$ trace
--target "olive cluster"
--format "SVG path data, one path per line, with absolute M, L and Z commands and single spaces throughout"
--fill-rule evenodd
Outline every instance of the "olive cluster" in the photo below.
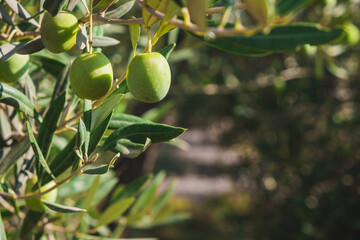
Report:
M 130 93 L 137 99 L 142 102 L 151 103 L 157 102 L 163 99 L 169 90 L 171 79 L 171 73 L 169 65 L 166 59 L 158 52 L 139 54 L 133 58 L 128 66 L 126 78 L 127 83 Z M 90 53 L 83 53 L 74 60 L 70 69 L 70 84 L 72 89 L 77 96 L 84 99 L 95 100 L 102 98 L 110 91 L 113 83 L 113 71 L 111 63 L 105 55 L 95 51 Z M 43 44 L 50 51 L 54 53 L 59 53 L 67 51 L 73 47 L 76 42 L 76 38 L 79 28 L 77 17 L 73 13 L 66 11 L 62 11 L 53 17 L 50 13 L 45 13 L 41 25 L 40 33 Z M 5 63 L 0 63 L 0 81 L 11 83 L 15 82 L 22 77 L 28 72 L 29 62 L 29 56 L 16 54 Z

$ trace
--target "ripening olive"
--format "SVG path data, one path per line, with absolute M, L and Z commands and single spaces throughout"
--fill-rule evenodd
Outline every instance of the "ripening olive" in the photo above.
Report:
M 157 102 L 161 100 L 165 97 L 169 90 L 171 81 L 171 73 L 169 65 L 166 59 L 159 53 L 154 52 L 152 53 L 145 53 L 139 54 L 132 59 L 128 67 L 127 74 L 127 83 L 129 90 L 134 97 L 140 101 L 147 103 L 152 103 Z
M 31 210 L 36 211 L 42 212 L 46 209 L 46 205 L 44 203 L 43 204 L 39 198 L 28 198 L 30 199 L 25 199 L 26 204 Z M 38 192 L 32 192 L 31 190 L 33 187 L 37 182 L 37 177 L 32 177 L 27 180 L 25 189 L 25 193 L 28 194 L 33 194 Z M 55 202 L 57 195 L 57 189 L 52 190 L 52 191 L 41 196 L 41 199 L 45 200 L 49 202 Z M 41 192 L 43 192 L 47 190 L 56 185 L 55 181 L 52 181 L 39 188 Z
M 77 57 L 72 64 L 70 71 L 70 84 L 75 94 L 82 98 L 91 100 L 95 100 L 100 98 L 104 96 L 110 89 L 112 85 L 113 76 L 113 72 L 111 64 L 108 58 L 103 54 L 99 52 L 95 52 L 91 53 L 85 53 Z
M 0 82 L 10 83 L 14 83 L 18 80 L 28 72 L 29 64 L 29 55 L 25 55 L 15 54 L 12 57 L 5 62 L 0 62 Z
M 78 21 L 76 17 L 70 12 L 61 11 L 53 18 L 50 13 L 45 13 L 43 20 L 42 20 L 40 32 L 42 41 L 45 47 L 50 51 L 54 53 L 58 53 L 66 51 L 72 48 L 76 41 L 76 36 L 79 29 L 78 25 Z

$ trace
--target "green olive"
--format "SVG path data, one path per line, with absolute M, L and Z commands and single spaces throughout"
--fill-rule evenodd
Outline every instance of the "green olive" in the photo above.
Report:
M 42 212 L 46 209 L 46 205 L 45 204 L 41 202 L 40 198 L 28 198 L 30 199 L 25 199 L 26 204 L 31 210 L 36 211 Z M 34 178 L 29 178 L 26 183 L 25 192 L 27 194 L 33 194 L 38 192 L 32 192 L 31 190 L 33 187 L 37 182 L 37 177 L 32 177 Z M 57 195 L 57 189 L 52 190 L 52 191 L 41 196 L 41 199 L 45 200 L 49 202 L 55 202 Z M 55 181 L 51 181 L 45 185 L 41 187 L 40 186 L 40 191 L 43 192 L 47 190 L 56 185 Z
M 54 53 L 58 53 L 66 51 L 72 48 L 76 41 L 76 36 L 79 29 L 78 25 L 78 21 L 76 17 L 70 12 L 61 11 L 53 18 L 49 13 L 45 13 L 43 20 L 42 20 L 40 32 L 42 41 L 45 47 L 50 51 Z
M 171 73 L 169 65 L 166 59 L 159 53 L 155 52 L 151 53 L 145 53 L 139 54 L 132 59 L 128 67 L 127 74 L 127 83 L 129 90 L 134 97 L 140 101 L 147 103 L 152 103 L 160 101 L 166 96 L 169 90 L 171 81 Z
M 93 52 L 92 54 L 88 53 L 85 53 L 77 57 L 72 64 L 70 71 L 70 84 L 73 91 L 81 98 L 92 100 L 95 100 L 100 98 L 107 94 L 110 89 L 112 85 L 113 77 L 113 72 L 111 64 L 108 58 L 103 54 L 99 52 Z
M 360 32 L 359 28 L 355 25 L 349 22 L 344 25 L 345 29 L 345 38 L 346 42 L 350 44 L 350 45 L 354 45 L 358 43 L 360 39 Z
M 12 57 L 5 62 L 0 62 L 0 81 L 2 82 L 9 83 L 13 83 L 20 79 L 22 77 L 28 72 L 29 64 L 29 55 L 25 55 L 15 54 Z

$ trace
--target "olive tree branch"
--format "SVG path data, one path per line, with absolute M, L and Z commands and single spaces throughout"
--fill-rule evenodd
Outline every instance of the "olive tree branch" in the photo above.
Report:
M 91 159 L 90 161 L 86 162 L 82 165 L 75 171 L 72 173 L 66 178 L 61 181 L 57 182 L 54 186 L 50 188 L 45 191 L 36 193 L 35 194 L 21 195 L 19 196 L 15 194 L 11 194 L 4 192 L 0 192 L 0 196 L 5 197 L 3 198 L 18 199 L 24 199 L 35 198 L 39 198 L 43 195 L 48 193 L 55 189 L 64 184 L 70 180 L 74 177 L 81 173 L 87 166 L 95 162 L 98 156 L 98 154 L 95 154 Z

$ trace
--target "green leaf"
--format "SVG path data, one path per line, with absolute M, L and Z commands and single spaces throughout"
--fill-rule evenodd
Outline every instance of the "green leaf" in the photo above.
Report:
M 46 114 L 42 123 L 40 126 L 38 138 L 38 143 L 41 150 L 45 159 L 48 159 L 48 157 L 50 150 L 50 145 L 51 147 L 53 137 L 57 127 L 57 125 L 61 116 L 62 111 L 63 111 L 66 99 L 66 94 L 64 91 L 60 96 L 56 98 L 52 104 L 51 104 L 49 109 Z
M 3 159 L 1 159 L 0 164 L 0 175 L 4 174 L 4 173 L 12 167 L 21 156 L 27 152 L 30 146 L 29 142 L 27 141 L 22 141 L 11 147 L 11 149 Z
M 115 9 L 106 13 L 106 17 L 110 19 L 118 19 L 120 18 L 131 10 L 134 5 L 135 1 L 136 0 L 129 0 L 119 6 Z
M 30 121 L 26 120 L 26 123 L 29 140 L 33 150 L 36 158 L 35 158 L 41 165 L 48 174 L 55 180 L 56 180 L 55 176 L 52 173 L 42 153 L 37 141 L 36 140 L 29 122 Z M 42 172 L 39 169 L 38 168 L 38 174 Z
M 78 207 L 65 206 L 60 204 L 49 202 L 45 200 L 41 199 L 42 202 L 50 209 L 57 212 L 64 213 L 70 213 L 83 212 L 87 211 L 85 209 L 77 208 Z
M 152 122 L 146 119 L 132 115 L 128 114 L 121 114 L 118 113 L 114 114 L 109 125 L 109 129 L 117 129 L 125 127 L 131 125 L 135 123 L 152 123 Z
M 147 138 L 148 138 L 154 143 L 168 141 L 178 136 L 183 133 L 186 129 L 171 126 L 163 124 L 147 123 L 134 123 L 134 124 L 121 128 L 113 132 L 106 140 L 103 146 L 100 151 L 101 152 L 106 150 L 111 149 L 116 145 L 118 140 L 125 138 L 133 142 L 138 143 L 145 143 Z
M 163 48 L 158 51 L 161 55 L 162 54 L 167 60 L 174 49 L 176 45 L 176 43 L 172 43 Z
M 102 105 L 93 111 L 92 116 L 91 129 L 93 129 L 101 123 L 112 111 L 117 105 L 119 103 L 123 96 L 122 94 L 118 94 L 110 97 L 104 102 L 103 101 Z
M 131 197 L 130 198 L 126 198 L 119 201 L 109 206 L 105 211 L 99 218 L 97 225 L 97 227 L 104 225 L 106 225 L 120 218 L 125 211 L 132 205 L 135 200 L 135 198 Z
M 51 103 L 61 94 L 65 91 L 66 91 L 68 84 L 68 77 L 70 70 L 70 68 L 71 64 L 67 64 L 63 69 L 60 75 L 60 76 L 57 81 L 53 91 L 52 96 Z
M 50 164 L 50 168 L 54 175 L 58 176 L 68 169 L 70 167 L 71 167 L 76 160 L 77 156 L 74 150 L 74 147 L 76 143 L 76 136 L 70 140 L 66 147 L 60 152 Z M 89 148 L 89 155 L 95 149 L 97 144 L 98 144 L 107 128 L 111 118 L 111 113 L 101 124 L 91 131 L 90 137 Z M 48 176 L 44 177 L 43 184 L 45 184 L 51 180 L 52 179 Z
M 78 127 L 78 131 L 76 137 L 76 146 L 75 151 L 77 155 L 80 159 L 83 159 L 82 146 L 84 145 L 86 136 L 86 127 L 84 122 L 81 117 L 79 120 Z
M 163 192 L 157 200 L 153 207 L 151 212 L 150 215 L 154 218 L 158 215 L 168 201 L 172 194 L 176 183 L 175 181 L 172 181 L 171 184 L 167 190 Z
M 133 50 L 133 57 L 135 54 L 136 50 L 140 37 L 140 25 L 138 24 L 129 24 L 130 39 L 132 44 Z
M 150 175 L 146 175 L 146 176 L 139 178 L 126 185 L 115 197 L 114 195 L 111 201 L 111 204 L 115 203 L 123 199 L 128 198 L 134 196 L 142 189 L 152 176 Z
M 101 176 L 97 176 L 93 181 L 90 187 L 87 191 L 87 193 L 84 201 L 82 205 L 82 208 L 87 209 L 89 209 L 96 193 L 99 189 L 100 184 Z
M 90 139 L 90 135 L 92 120 L 92 101 L 87 99 L 84 100 L 83 115 L 83 119 L 85 127 L 85 131 L 86 129 L 84 136 L 85 136 L 84 141 L 84 152 L 87 156 L 89 154 L 88 151 L 89 143 Z
M 297 11 L 304 7 L 310 3 L 314 1 L 315 0 L 281 0 L 277 5 L 277 10 L 278 14 L 283 15 L 287 14 L 291 12 Z
M 165 173 L 163 172 L 159 172 L 155 177 L 154 179 L 149 185 L 142 193 L 135 203 L 132 207 L 129 214 L 129 221 L 136 221 L 139 217 L 143 217 L 143 213 L 147 211 L 153 204 L 155 201 L 157 194 L 157 192 L 158 188 L 165 177 Z
M 4 21 L 6 23 L 12 26 L 16 26 L 15 25 L 12 20 L 11 18 L 3 6 L 1 2 L 0 5 L 0 19 Z
M 43 3 L 43 8 L 49 12 L 52 16 L 56 16 L 64 6 L 67 1 L 68 0 L 45 0 L 44 5 Z
M 115 162 L 120 156 L 120 154 L 116 154 L 113 158 L 108 164 L 104 164 L 94 167 L 86 169 L 82 172 L 85 174 L 96 175 L 101 175 L 106 173 L 110 170 L 109 169 L 114 167 L 114 165 L 113 165 Z
M 0 83 L 0 102 L 4 103 L 13 107 L 21 111 L 26 115 L 34 118 L 41 122 L 42 120 L 41 116 L 36 111 L 34 106 L 28 98 L 22 93 L 18 90 L 11 86 L 4 83 Z
M 146 144 L 138 143 L 134 143 L 127 139 L 121 139 L 116 142 L 116 145 L 112 146 L 114 147 L 109 149 L 109 150 L 114 152 L 115 153 L 120 153 L 121 157 L 130 158 L 135 158 L 139 156 L 142 153 L 149 147 L 151 143 L 150 139 L 146 139 L 148 140 L 144 143 Z
M 86 47 L 88 39 L 87 32 L 87 31 L 85 27 L 81 27 L 76 36 L 76 44 L 78 48 L 82 50 L 83 49 Z
M 151 227 L 163 225 L 173 224 L 179 222 L 186 220 L 187 220 L 192 216 L 188 213 L 174 213 L 176 214 L 172 214 L 167 217 L 162 219 L 151 225 Z
M 0 46 L 0 60 L 3 62 L 7 61 L 10 57 L 14 55 L 20 48 L 26 44 L 26 42 L 12 42 L 10 43 L 5 43 Z
M 6 234 L 6 233 L 2 219 L 1 214 L 0 212 L 0 238 L 1 240 L 5 240 L 7 239 Z
M 93 47 L 105 47 L 118 45 L 121 42 L 118 40 L 110 37 L 100 36 L 93 36 Z
M 45 47 L 41 39 L 39 38 L 37 39 L 36 39 L 27 43 L 18 50 L 17 51 L 18 54 L 32 54 L 40 51 L 44 49 Z
M 18 15 L 26 20 L 37 27 L 39 27 L 39 25 L 32 17 L 28 12 L 19 2 L 12 0 L 5 0 L 5 1 L 10 8 Z
M 24 237 L 28 237 L 30 232 L 31 234 L 35 228 L 37 227 L 37 223 L 40 221 L 44 214 L 44 212 L 40 212 L 36 211 L 28 210 L 25 215 L 25 220 L 24 218 L 23 223 L 20 232 L 20 239 L 27 239 Z
M 341 28 L 329 29 L 320 27 L 318 24 L 308 23 L 291 23 L 291 24 L 279 26 L 272 29 L 270 33 L 266 35 L 261 33 L 256 34 L 250 37 L 242 36 L 221 37 L 211 40 L 195 36 L 198 38 L 203 40 L 210 45 L 217 48 L 239 54 L 246 55 L 265 55 L 273 52 L 294 50 L 299 46 L 304 44 L 317 45 L 325 44 L 336 40 L 342 37 L 345 31 Z

